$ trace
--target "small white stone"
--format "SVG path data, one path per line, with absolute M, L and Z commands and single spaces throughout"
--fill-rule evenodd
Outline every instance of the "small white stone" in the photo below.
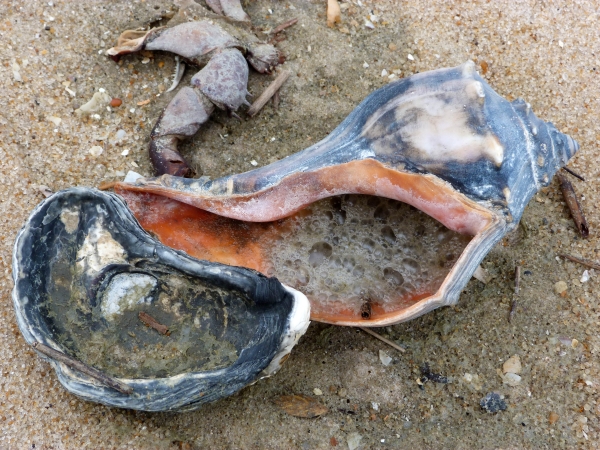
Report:
M 582 275 L 582 276 L 580 280 L 581 283 L 585 283 L 585 282 L 589 281 L 590 278 L 588 270 L 585 270 Z
M 128 149 L 124 149 L 121 153 L 122 156 L 126 156 L 128 155 L 130 150 Z
M 366 62 L 363 63 L 363 68 L 365 68 L 365 69 L 369 67 L 369 64 Z
M 130 111 L 130 113 L 133 113 L 131 114 L 135 113 L 135 108 L 131 108 Z
M 412 54 L 408 54 L 407 58 L 412 61 L 414 61 L 414 58 Z
M 502 377 L 503 379 L 503 383 L 513 387 L 519 385 L 521 382 L 521 378 L 519 375 L 512 373 L 507 373 Z
M 126 176 L 124 180 L 124 182 L 129 183 L 134 183 L 137 179 L 142 178 L 144 177 L 138 173 L 133 171 L 129 171 Z
M 382 350 L 379 350 L 379 356 L 380 360 L 384 366 L 388 366 L 391 364 L 392 360 L 392 359 L 387 353 Z
M 354 432 L 349 435 L 348 436 L 347 441 L 349 450 L 356 450 L 360 445 L 360 441 L 362 440 L 362 436 L 358 433 Z
M 381 77 L 389 76 L 388 75 L 388 71 L 385 69 L 383 69 L 381 73 Z
M 62 120 L 61 118 L 54 116 L 47 116 L 46 119 L 51 122 L 56 126 L 59 126 Z
M 92 156 L 96 157 L 103 153 L 103 148 L 99 146 L 94 146 L 90 148 L 89 152 Z
M 373 29 L 375 28 L 374 24 L 370 21 L 371 20 L 365 19 L 365 27 L 370 28 L 368 29 Z
M 323 394 L 322 390 L 318 388 L 314 388 L 313 391 L 314 394 L 318 396 L 321 396 Z
M 249 163 L 253 166 L 257 166 L 258 164 L 256 160 L 253 160 Z
M 375 411 L 379 411 L 379 403 L 373 402 L 371 402 L 372 408 Z
M 564 47 L 564 43 L 560 40 L 558 42 L 559 47 L 563 48 Z

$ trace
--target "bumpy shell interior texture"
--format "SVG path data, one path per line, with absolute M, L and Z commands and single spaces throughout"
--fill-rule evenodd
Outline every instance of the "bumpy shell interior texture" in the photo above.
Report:
M 85 188 L 73 188 L 53 195 L 37 207 L 17 237 L 14 254 L 14 304 L 20 328 L 28 344 L 42 343 L 119 380 L 134 391 L 130 394 L 121 393 L 59 361 L 51 360 L 61 382 L 68 390 L 84 398 L 109 405 L 150 411 L 187 410 L 232 394 L 252 382 L 277 370 L 282 356 L 288 352 L 308 325 L 308 303 L 304 296 L 253 270 L 194 259 L 157 242 L 143 231 L 119 196 Z M 169 330 L 148 326 L 148 316 Z
M 165 176 L 120 184 L 119 190 L 164 196 L 217 215 L 245 222 L 273 222 L 299 214 L 308 206 L 322 199 L 347 194 L 364 194 L 396 200 L 410 205 L 436 220 L 448 230 L 468 236 L 467 240 L 452 237 L 451 258 L 422 264 L 425 269 L 415 276 L 410 260 L 415 259 L 412 241 L 394 240 L 388 246 L 406 253 L 396 258 L 369 260 L 365 255 L 370 250 L 357 248 L 351 251 L 366 264 L 380 264 L 378 276 L 365 278 L 363 273 L 350 271 L 346 281 L 359 286 L 347 294 L 336 277 L 347 257 L 340 250 L 356 244 L 355 232 L 339 234 L 325 230 L 318 223 L 308 248 L 277 262 L 278 252 L 287 244 L 285 230 L 280 233 L 263 265 L 258 259 L 265 252 L 253 253 L 254 242 L 243 231 L 226 252 L 214 251 L 208 259 L 231 263 L 231 254 L 247 252 L 248 258 L 237 259 L 235 263 L 255 267 L 268 273 L 272 262 L 289 266 L 291 271 L 308 270 L 319 260 L 321 285 L 339 286 L 343 294 L 319 295 L 320 287 L 305 287 L 312 303 L 313 319 L 344 325 L 381 326 L 409 320 L 440 306 L 456 303 L 460 293 L 485 255 L 519 220 L 528 201 L 577 151 L 578 145 L 572 138 L 557 131 L 553 125 L 537 118 L 523 99 L 509 102 L 497 94 L 478 74 L 470 61 L 461 66 L 422 73 L 389 84 L 371 94 L 326 138 L 301 152 L 260 169 L 211 181 Z M 178 248 L 186 248 L 191 241 L 202 238 L 205 221 L 197 220 L 194 233 L 180 233 L 184 224 L 175 224 L 159 233 L 160 239 Z M 390 231 L 376 223 L 375 209 L 356 221 L 373 220 L 371 241 L 382 246 Z M 166 214 L 161 218 L 143 216 L 153 208 L 142 208 L 135 212 L 142 223 L 169 221 Z M 339 207 L 322 204 L 310 207 L 317 214 L 335 216 Z M 395 286 L 395 298 L 376 291 L 382 279 Z M 423 238 L 424 244 L 435 239 L 439 225 L 431 222 L 423 226 L 430 235 Z M 310 220 L 299 225 L 301 233 L 311 233 L 306 225 Z M 451 267 L 433 271 L 432 266 L 449 263 Z M 421 283 L 430 276 L 435 283 Z M 403 232 L 391 229 L 396 238 Z M 374 247 L 361 237 L 363 245 Z M 151 201 L 146 196 L 140 203 Z

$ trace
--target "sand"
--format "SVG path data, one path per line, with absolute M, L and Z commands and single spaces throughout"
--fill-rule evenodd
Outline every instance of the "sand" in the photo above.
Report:
M 268 105 L 251 120 L 241 110 L 242 122 L 218 112 L 183 150 L 200 173 L 213 177 L 244 171 L 290 155 L 327 135 L 367 94 L 396 78 L 473 60 L 494 90 L 511 100 L 522 96 L 539 116 L 573 136 L 582 147 L 570 165 L 588 181 L 572 180 L 589 218 L 590 239 L 578 237 L 556 181 L 537 195 L 524 212 L 521 230 L 494 249 L 482 263 L 491 278 L 487 285 L 472 279 L 455 307 L 440 309 L 416 320 L 377 331 L 406 349 L 402 354 L 359 330 L 313 323 L 280 372 L 224 400 L 186 414 L 148 413 L 114 409 L 80 400 L 63 389 L 50 367 L 21 338 L 11 303 L 11 255 L 15 235 L 35 205 L 42 200 L 44 186 L 54 191 L 77 185 L 90 186 L 122 178 L 128 170 L 150 175 L 146 146 L 153 123 L 174 93 L 166 93 L 174 64 L 167 54 L 128 56 L 118 65 L 104 55 L 121 31 L 152 22 L 177 8 L 163 0 L 109 2 L 1 2 L 0 178 L 4 194 L 0 203 L 0 318 L 0 448 L 305 448 L 484 448 L 594 448 L 600 437 L 599 276 L 590 270 L 588 281 L 581 282 L 585 267 L 557 258 L 558 252 L 600 260 L 598 198 L 600 71 L 599 10 L 596 2 L 491 1 L 451 2 L 353 0 L 342 4 L 342 23 L 331 29 L 326 26 L 325 1 L 250 1 L 245 8 L 258 28 L 266 30 L 297 16 L 298 20 L 278 47 L 288 56 L 284 67 L 293 74 L 283 87 L 279 110 Z M 330 411 L 318 419 L 301 419 L 284 414 L 272 402 L 277 396 L 293 393 L 316 396 Z M 98 118 L 78 118 L 73 112 L 100 89 L 123 100 L 123 106 L 98 112 Z M 518 354 L 522 367 L 520 384 L 512 387 L 501 378 L 503 362 Z M 479 402 L 490 391 L 503 395 L 508 409 L 492 414 L 481 409 Z M 511 324 L 508 320 L 516 264 L 523 267 L 520 298 Z M 448 377 L 451 382 L 417 384 L 424 362 L 436 373 Z M 257 97 L 273 77 L 251 73 L 248 89 Z M 386 367 L 379 358 L 382 350 L 392 359 Z M 562 296 L 555 292 L 556 282 L 567 284 Z M 120 129 L 126 134 L 119 142 L 115 135 Z M 182 82 L 188 82 L 194 71 L 190 69 Z

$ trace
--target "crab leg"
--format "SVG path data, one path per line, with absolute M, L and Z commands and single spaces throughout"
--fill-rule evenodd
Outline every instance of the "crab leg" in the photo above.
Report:
M 216 14 L 224 15 L 233 20 L 238 21 L 246 22 L 250 22 L 250 19 L 246 12 L 242 8 L 240 0 L 207 0 L 207 4 Z
M 201 125 L 207 121 L 216 106 L 227 111 L 235 111 L 242 103 L 248 103 L 245 99 L 248 74 L 248 67 L 241 53 L 236 49 L 227 49 L 213 56 L 205 67 L 192 78 L 191 82 L 192 86 L 181 89 L 166 108 L 152 130 L 149 151 L 150 157 L 158 175 L 167 174 L 185 177 L 193 177 L 193 171 L 188 165 L 177 150 L 179 140 L 192 136 L 197 132 Z

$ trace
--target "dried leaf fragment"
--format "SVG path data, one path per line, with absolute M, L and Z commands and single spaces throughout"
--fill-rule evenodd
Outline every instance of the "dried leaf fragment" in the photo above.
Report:
M 287 414 L 297 417 L 306 418 L 313 418 L 318 417 L 328 412 L 328 408 L 324 405 L 312 397 L 299 394 L 294 394 L 292 395 L 284 395 L 274 399 L 274 404 L 284 412 Z

